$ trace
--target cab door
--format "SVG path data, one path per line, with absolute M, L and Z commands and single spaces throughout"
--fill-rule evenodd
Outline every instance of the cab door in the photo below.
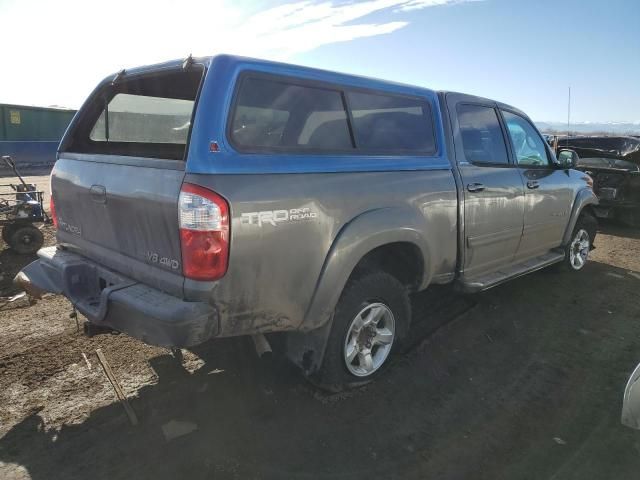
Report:
M 464 198 L 463 213 L 464 228 L 463 235 L 464 242 L 463 279 L 467 280 L 484 276 L 512 263 L 522 235 L 524 212 L 524 187 L 520 174 L 510 160 L 504 132 L 495 103 L 486 100 L 459 94 L 447 94 L 447 105 L 451 120 L 457 166 L 461 177 Z
M 510 146 L 525 188 L 524 226 L 522 239 L 515 258 L 520 261 L 547 253 L 548 251 L 561 245 L 562 239 L 569 220 L 573 196 L 573 190 L 568 171 L 557 167 L 552 160 L 551 154 L 544 140 L 530 121 L 518 113 L 502 109 L 502 114 L 510 142 Z

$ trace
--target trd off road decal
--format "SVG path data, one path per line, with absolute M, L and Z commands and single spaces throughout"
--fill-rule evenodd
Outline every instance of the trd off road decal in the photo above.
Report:
M 287 210 L 278 210 L 254 212 L 242 213 L 241 218 L 242 224 L 256 225 L 260 227 L 266 224 L 275 226 L 279 223 L 286 222 L 297 222 L 317 218 L 317 213 L 304 206 L 303 208 L 295 208 Z

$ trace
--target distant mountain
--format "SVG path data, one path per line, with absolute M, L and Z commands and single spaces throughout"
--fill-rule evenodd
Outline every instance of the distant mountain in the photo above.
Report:
M 621 135 L 640 135 L 640 122 L 577 122 L 570 125 L 571 134 L 598 134 Z M 542 133 L 558 133 L 565 134 L 567 130 L 567 124 L 560 122 L 537 121 L 536 124 Z

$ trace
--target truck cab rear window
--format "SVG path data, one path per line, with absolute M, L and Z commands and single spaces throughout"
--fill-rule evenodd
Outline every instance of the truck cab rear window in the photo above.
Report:
M 78 121 L 73 124 L 73 131 L 67 135 L 60 151 L 168 159 L 183 159 L 190 132 L 191 120 L 202 75 L 202 69 L 193 68 L 188 71 L 178 70 L 158 72 L 127 78 L 126 74 L 115 84 L 107 83 L 95 93 L 86 106 L 80 111 Z

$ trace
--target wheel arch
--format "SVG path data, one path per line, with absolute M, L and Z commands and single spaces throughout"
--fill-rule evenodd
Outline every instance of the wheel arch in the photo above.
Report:
M 427 226 L 423 217 L 409 208 L 392 207 L 373 210 L 363 213 L 344 226 L 334 241 L 327 255 L 311 301 L 301 326 L 302 330 L 310 330 L 324 325 L 329 319 L 349 278 L 363 268 L 376 266 L 392 274 L 414 291 L 426 288 L 433 275 L 430 258 L 430 249 L 424 233 Z M 401 261 L 399 265 L 395 265 L 387 259 L 395 253 L 399 254 Z M 399 273 L 403 266 L 408 266 L 407 272 Z
M 411 291 L 416 291 L 421 287 L 424 277 L 424 272 L 425 266 L 422 252 L 416 243 L 408 241 L 398 241 L 396 242 L 386 243 L 371 250 L 364 255 L 355 266 L 349 278 L 362 273 L 373 270 L 380 270 L 390 274 L 397 279 Z
M 579 190 L 574 201 L 571 213 L 571 216 L 565 231 L 563 238 L 562 245 L 566 245 L 570 240 L 571 234 L 581 214 L 585 211 L 590 212 L 593 216 L 593 207 L 599 204 L 598 199 L 592 189 L 588 188 L 584 188 Z

